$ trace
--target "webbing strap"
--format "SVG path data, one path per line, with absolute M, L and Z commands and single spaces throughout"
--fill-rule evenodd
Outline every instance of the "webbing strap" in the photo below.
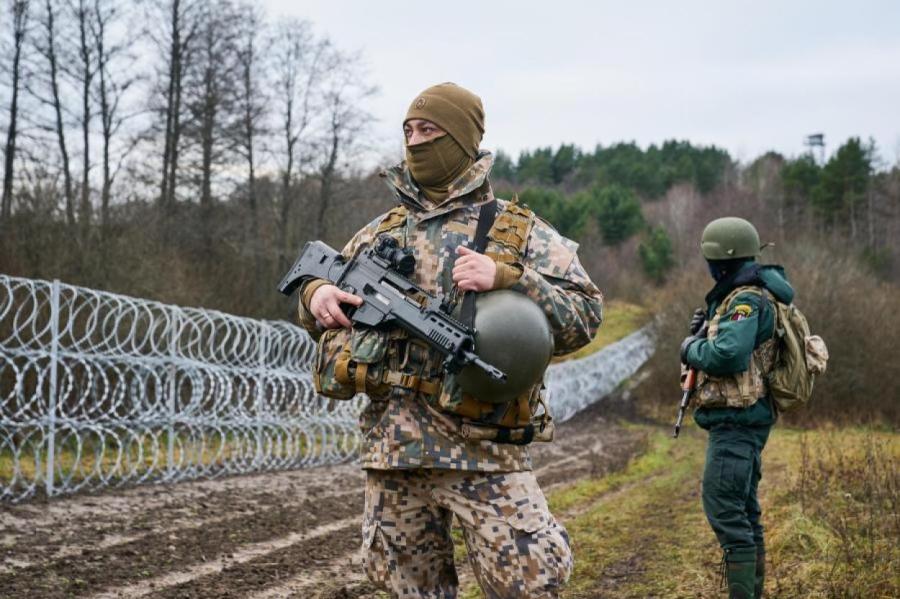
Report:
M 336 380 L 341 383 L 347 385 L 352 383 L 349 372 L 349 368 L 350 356 L 349 352 L 342 351 L 335 360 L 334 367 L 334 375 Z
M 716 313 L 720 315 L 720 316 L 725 314 L 731 306 L 736 297 L 742 293 L 749 293 L 765 297 L 765 293 L 764 289 L 758 286 L 746 285 L 737 287 L 728 294 L 717 308 Z
M 495 199 L 481 205 L 473 243 L 473 250 L 479 253 L 483 253 L 487 245 L 488 234 L 493 226 L 496 216 L 496 209 L 497 203 Z M 475 297 L 476 293 L 472 291 L 467 291 L 464 296 L 462 302 L 460 316 L 462 323 L 470 327 L 474 326 L 475 310 Z
M 366 393 L 366 388 L 367 376 L 369 364 L 365 363 L 357 363 L 354 379 L 355 377 L 355 385 L 357 393 Z
M 495 442 L 517 445 L 527 445 L 533 440 L 535 431 L 533 424 L 529 424 L 524 427 L 518 429 L 498 428 Z
M 440 385 L 439 381 L 425 378 L 419 376 L 392 371 L 385 374 L 382 380 L 392 386 L 398 386 L 415 391 L 419 391 L 427 395 L 436 395 L 440 390 Z

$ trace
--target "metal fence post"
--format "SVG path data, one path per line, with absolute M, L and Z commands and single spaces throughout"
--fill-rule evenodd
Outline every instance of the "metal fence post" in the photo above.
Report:
M 174 452 L 175 419 L 176 415 L 176 396 L 178 391 L 177 380 L 177 369 L 176 362 L 178 347 L 178 340 L 180 333 L 180 314 L 177 310 L 173 310 L 172 329 L 170 334 L 169 355 L 172 361 L 169 366 L 169 385 L 167 401 L 167 470 L 166 477 L 170 479 L 174 477 L 175 473 Z
M 51 294 L 50 301 L 51 313 L 50 317 L 51 321 L 50 372 L 50 378 L 47 419 L 48 431 L 47 459 L 45 479 L 47 496 L 52 497 L 54 493 L 55 463 L 55 430 L 58 395 L 58 362 L 59 340 L 59 316 L 60 284 L 59 280 L 54 279 L 51 286 Z
M 269 332 L 269 327 L 265 322 L 260 323 L 261 335 L 259 346 L 256 404 L 256 412 L 257 426 L 256 435 L 257 439 L 256 448 L 256 457 L 255 461 L 257 465 L 262 465 L 262 453 L 263 422 L 262 413 L 265 399 L 266 383 L 266 361 Z

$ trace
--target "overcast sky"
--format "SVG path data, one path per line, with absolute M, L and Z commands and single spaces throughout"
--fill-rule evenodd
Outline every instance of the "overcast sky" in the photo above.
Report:
M 483 146 L 517 155 L 520 150 L 572 141 L 586 149 L 632 139 L 643 146 L 672 138 L 719 145 L 746 162 L 769 148 L 791 155 L 802 152 L 805 134 L 823 132 L 830 151 L 850 136 L 875 137 L 883 158 L 892 163 L 900 157 L 900 1 L 856 1 L 656 2 L 488 1 L 419 2 L 383 0 L 265 0 L 270 16 L 289 15 L 307 19 L 345 50 L 360 50 L 380 91 L 368 107 L 378 120 L 373 129 L 380 146 L 400 149 L 399 127 L 409 103 L 421 89 L 438 82 L 453 81 L 479 94 L 485 105 L 487 131 Z

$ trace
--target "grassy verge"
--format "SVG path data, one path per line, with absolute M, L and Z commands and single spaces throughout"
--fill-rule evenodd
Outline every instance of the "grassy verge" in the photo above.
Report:
M 592 342 L 573 353 L 555 358 L 554 362 L 585 357 L 625 337 L 638 329 L 649 321 L 650 317 L 649 311 L 641 306 L 617 300 L 613 300 L 604 304 L 604 320 Z
M 900 473 L 900 434 L 859 429 L 798 432 L 776 428 L 765 451 L 761 492 L 768 547 L 767 597 L 900 597 Z M 668 438 L 668 430 L 646 427 L 650 440 L 644 454 L 634 459 L 624 471 L 600 478 L 579 481 L 548 496 L 551 508 L 564 521 L 572 537 L 576 560 L 575 570 L 563 598 L 618 597 L 722 597 L 717 568 L 721 554 L 703 514 L 699 498 L 706 434 L 690 428 L 677 441 Z M 462 596 L 472 598 L 482 595 L 472 586 Z

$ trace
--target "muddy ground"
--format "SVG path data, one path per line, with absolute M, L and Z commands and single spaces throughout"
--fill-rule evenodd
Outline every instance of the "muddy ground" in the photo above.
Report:
M 359 550 L 364 474 L 357 466 L 350 465 L 273 473 L 172 485 L 154 485 L 14 506 L 0 506 L 0 597 L 155 597 L 178 598 L 372 597 L 374 589 L 366 583 L 360 564 Z M 535 468 L 545 491 L 620 469 L 644 446 L 643 434 L 616 423 L 627 416 L 627 400 L 606 398 L 557 428 L 557 442 L 534 446 Z M 465 564 L 459 564 L 463 582 L 472 578 Z M 557 514 L 564 522 L 568 514 Z

